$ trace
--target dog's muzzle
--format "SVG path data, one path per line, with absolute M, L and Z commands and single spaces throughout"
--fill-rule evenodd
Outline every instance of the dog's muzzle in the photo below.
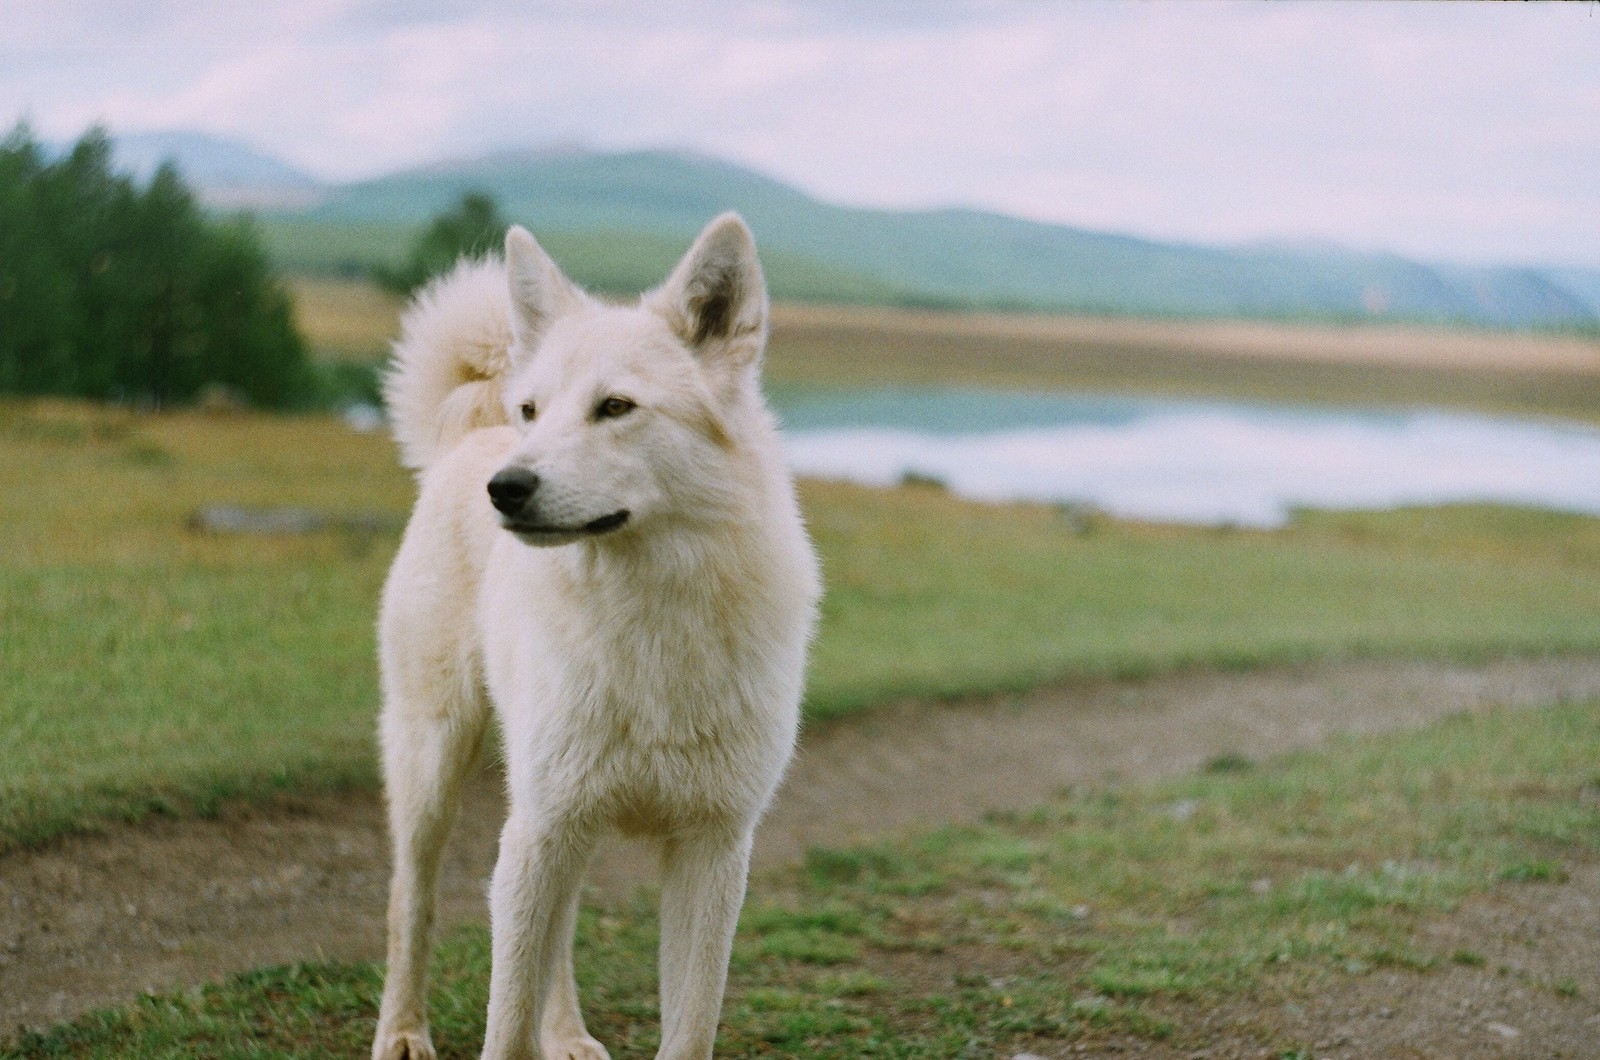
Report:
M 498 471 L 488 482 L 487 489 L 491 502 L 502 517 L 502 527 L 533 543 L 550 544 L 584 535 L 599 535 L 618 529 L 628 521 L 631 513 L 625 509 L 573 526 L 551 525 L 541 520 L 537 512 L 537 506 L 531 503 L 540 484 L 539 476 L 527 468 L 511 466 Z

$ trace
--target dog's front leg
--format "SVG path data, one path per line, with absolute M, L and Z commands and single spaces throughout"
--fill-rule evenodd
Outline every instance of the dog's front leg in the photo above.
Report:
M 663 1037 L 657 1060 L 710 1060 L 718 1026 L 734 932 L 745 892 L 752 838 L 750 831 L 713 831 L 675 839 L 665 846 L 661 921 L 660 980 Z
M 609 1054 L 602 1045 L 588 1034 L 580 1009 L 573 966 L 573 946 L 580 896 L 576 888 L 567 905 L 555 939 L 558 949 L 542 1018 L 540 1037 L 546 1060 L 609 1060 Z
M 570 820 L 517 812 L 515 807 L 505 826 L 491 886 L 492 965 L 484 1060 L 544 1060 L 539 1034 L 547 1004 L 564 1002 L 553 989 L 563 974 L 562 957 L 568 951 L 574 904 L 593 842 L 593 832 Z

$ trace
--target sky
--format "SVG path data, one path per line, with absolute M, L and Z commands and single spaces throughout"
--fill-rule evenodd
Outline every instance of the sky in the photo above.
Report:
M 833 202 L 886 207 L 973 206 L 1083 227 L 1198 243 L 1315 242 L 1463 263 L 1600 266 L 1600 4 L 941 2 L 598 0 L 268 0 L 244 5 L 192 0 L 0 0 L 0 124 L 25 119 L 42 139 L 69 140 L 97 121 L 116 133 L 193 130 L 234 138 L 327 180 L 353 180 L 438 160 L 555 143 L 606 149 L 680 147 L 752 167 Z

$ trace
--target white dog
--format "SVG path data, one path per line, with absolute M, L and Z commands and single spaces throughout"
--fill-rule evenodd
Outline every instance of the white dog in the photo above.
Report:
M 380 1060 L 433 1058 L 425 1012 L 425 977 L 440 852 L 493 709 L 503 737 L 511 803 L 491 886 L 492 970 L 485 1056 L 592 1060 L 608 1054 L 585 1030 L 573 982 L 572 945 L 581 877 L 596 838 L 610 828 L 659 838 L 662 848 L 660 982 L 663 1059 L 711 1057 L 755 826 L 792 756 L 805 658 L 820 591 L 817 567 L 757 379 L 769 322 L 765 284 L 750 231 L 731 213 L 710 223 L 663 286 L 627 307 L 601 303 L 572 284 L 524 229 L 510 229 L 502 260 L 465 263 L 426 290 L 407 313 L 386 392 L 406 464 L 420 469 L 421 493 L 385 589 L 380 624 L 384 709 L 381 728 L 394 854 L 386 983 L 373 1053 Z

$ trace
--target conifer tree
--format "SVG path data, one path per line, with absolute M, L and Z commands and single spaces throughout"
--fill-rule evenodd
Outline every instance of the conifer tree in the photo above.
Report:
M 303 342 L 293 327 L 289 304 L 248 221 L 216 221 L 204 213 L 174 167 L 164 164 L 143 188 L 114 169 L 111 141 L 103 130 L 91 130 L 59 159 L 51 160 L 21 124 L 0 145 L 0 390 L 19 393 L 53 393 L 157 405 L 190 401 L 209 384 L 222 384 L 255 404 L 280 407 L 303 403 L 313 395 L 314 381 Z
M 481 192 L 466 192 L 452 208 L 437 216 L 417 239 L 405 264 L 395 270 L 381 267 L 374 270 L 374 276 L 382 286 L 401 295 L 409 295 L 433 277 L 450 269 L 463 257 L 477 257 L 500 248 L 508 225 L 491 196 Z

